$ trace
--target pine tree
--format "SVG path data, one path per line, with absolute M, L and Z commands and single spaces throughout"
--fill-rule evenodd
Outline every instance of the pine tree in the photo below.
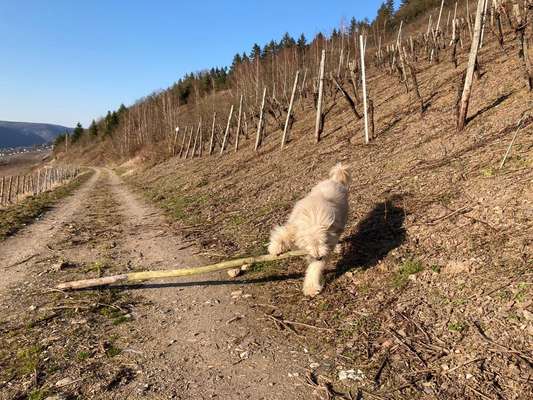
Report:
M 79 122 L 78 122 L 72 133 L 71 137 L 73 143 L 78 141 L 81 137 L 84 131 L 84 130 L 81 123 Z
M 89 134 L 90 132 L 91 136 L 96 137 L 98 134 L 98 125 L 97 125 L 95 120 L 93 119 L 89 128 Z
M 302 33 L 298 39 L 297 44 L 298 49 L 302 51 L 305 49 L 307 42 L 307 40 L 304 34 Z

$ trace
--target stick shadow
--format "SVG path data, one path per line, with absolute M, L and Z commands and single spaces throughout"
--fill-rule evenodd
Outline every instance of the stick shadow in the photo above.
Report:
M 336 275 L 339 276 L 351 269 L 357 267 L 363 269 L 367 269 L 374 266 L 381 260 L 386 257 L 390 251 L 400 246 L 406 240 L 406 231 L 404 225 L 405 215 L 405 211 L 399 204 L 403 198 L 399 195 L 395 195 L 383 202 L 378 203 L 374 207 L 364 219 L 358 223 L 345 239 L 342 241 L 343 253 L 342 257 L 337 264 Z

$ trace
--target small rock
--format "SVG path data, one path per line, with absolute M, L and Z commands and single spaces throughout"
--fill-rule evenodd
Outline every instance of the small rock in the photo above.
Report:
M 353 370 L 343 370 L 339 371 L 338 376 L 339 380 L 346 380 L 348 379 L 356 381 L 362 381 L 365 377 L 364 373 L 359 369 L 356 371 L 352 369 Z
M 315 362 L 312 363 L 308 366 L 312 369 L 316 369 L 319 368 L 320 364 Z
M 249 270 L 250 266 L 249 264 L 245 264 L 241 266 L 240 270 L 243 272 L 245 272 Z
M 34 305 L 32 305 L 28 307 L 28 310 L 31 311 L 35 311 L 37 307 Z
M 62 387 L 70 384 L 74 381 L 71 378 L 67 377 L 56 382 L 55 386 L 58 387 Z
M 466 377 L 467 380 L 471 379 L 472 377 L 473 379 L 473 375 L 469 373 L 467 373 L 465 377 Z
M 241 269 L 237 268 L 235 269 L 233 269 L 227 270 L 227 273 L 230 278 L 235 278 L 240 275 L 241 275 Z
M 231 292 L 231 294 L 230 294 L 233 299 L 234 297 L 234 299 L 239 297 L 242 296 L 243 292 L 242 290 L 239 290 Z
M 523 314 L 525 319 L 529 321 L 533 321 L 533 313 L 531 313 L 531 312 L 527 310 L 523 310 Z
M 249 351 L 247 351 L 249 350 L 245 351 L 239 354 L 240 358 L 243 360 L 248 359 L 250 355 Z

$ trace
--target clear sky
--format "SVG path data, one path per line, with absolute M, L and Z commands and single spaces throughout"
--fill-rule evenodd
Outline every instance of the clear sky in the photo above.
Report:
M 330 32 L 342 19 L 374 17 L 381 0 L 270 0 L 266 1 L 208 0 L 144 0 L 0 0 L 0 120 L 56 123 L 73 127 L 78 120 L 87 126 L 91 119 L 99 117 L 123 103 L 127 105 L 156 90 L 168 87 L 186 73 L 212 67 L 230 65 L 235 52 L 249 51 L 255 41 L 262 45 L 271 39 L 279 40 L 285 31 L 296 37 L 303 32 L 309 40 L 319 31 Z

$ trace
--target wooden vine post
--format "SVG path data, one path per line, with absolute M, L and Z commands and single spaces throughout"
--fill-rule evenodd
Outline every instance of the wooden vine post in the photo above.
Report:
M 229 133 L 232 115 L 233 115 L 234 105 L 231 105 L 230 111 L 228 117 L 226 128 L 220 152 L 221 156 L 223 154 L 227 140 Z
M 188 157 L 192 141 L 194 129 L 194 126 L 191 126 L 190 129 L 190 134 L 186 151 L 184 157 L 186 160 Z
M 235 140 L 235 152 L 237 152 L 238 151 L 240 134 L 241 128 L 242 112 L 243 104 L 243 94 L 241 94 L 239 104 L 238 118 L 236 135 Z
M 529 91 L 533 91 L 533 66 L 532 66 L 529 54 L 529 48 L 528 37 L 526 33 L 526 30 L 528 26 L 528 11 L 525 6 L 524 14 L 522 14 L 519 4 L 513 4 L 513 11 L 516 21 L 513 27 L 515 30 L 519 48 L 519 57 L 523 67 L 528 86 Z
M 4 203 L 3 198 L 4 200 L 5 177 L 2 177 L 1 181 L 0 190 L 0 205 L 3 205 Z
M 255 151 L 257 151 L 261 143 L 262 131 L 263 120 L 264 110 L 266 98 L 267 88 L 265 87 L 263 91 L 262 101 L 260 111 L 259 121 L 258 123 L 256 139 L 255 146 Z
M 185 144 L 187 135 L 188 127 L 186 126 L 183 133 L 183 137 L 181 147 L 180 146 L 179 158 L 181 158 L 185 149 Z
M 476 14 L 473 36 L 467 69 L 466 73 L 464 86 L 459 105 L 457 125 L 458 131 L 462 131 L 465 127 L 473 80 L 474 72 L 476 65 L 478 52 L 480 44 L 482 16 L 484 4 L 484 0 L 478 0 L 478 4 Z
M 296 74 L 291 95 L 288 111 L 283 133 L 281 145 L 281 150 L 283 150 L 283 148 L 287 140 L 288 133 L 291 119 L 292 110 L 294 102 L 296 92 L 299 79 L 300 72 L 299 69 L 296 73 Z
M 317 108 L 315 128 L 315 136 L 317 144 L 320 140 L 320 137 L 322 129 L 322 124 L 323 120 L 322 115 L 322 109 L 323 93 L 324 81 L 325 65 L 326 51 L 322 50 L 319 74 L 319 82 L 318 93 Z
M 213 116 L 212 126 L 210 142 L 209 147 L 209 155 L 212 155 L 214 149 L 214 145 L 215 129 L 216 117 L 217 113 L 215 112 L 214 111 Z
M 368 144 L 369 142 L 369 128 L 368 111 L 368 107 L 366 81 L 365 56 L 365 47 L 364 42 L 363 35 L 359 35 L 360 43 L 361 69 L 362 81 L 363 95 L 364 118 L 365 136 L 365 143 Z

